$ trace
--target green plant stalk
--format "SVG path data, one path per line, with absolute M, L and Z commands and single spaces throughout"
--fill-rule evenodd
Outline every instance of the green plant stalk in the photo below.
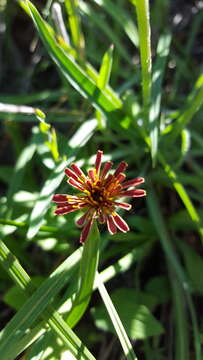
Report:
M 143 258 L 148 254 L 151 249 L 153 245 L 153 241 L 150 242 L 146 241 L 146 242 L 130 252 L 121 258 L 115 263 L 111 265 L 105 269 L 100 273 L 100 278 L 103 283 L 105 283 L 113 278 L 117 275 L 126 271 L 131 267 L 133 263 Z M 71 308 L 72 300 L 72 299 L 75 295 L 75 293 L 71 291 L 68 291 L 65 296 L 66 296 L 67 300 L 63 299 L 62 300 L 62 305 L 60 305 L 59 310 L 58 308 L 59 313 L 63 313 L 67 312 Z M 96 279 L 95 279 L 93 287 L 94 292 L 97 288 L 97 284 Z
M 96 281 L 98 289 L 110 318 L 120 342 L 127 360 L 137 360 L 137 358 L 134 352 L 131 344 L 124 327 L 122 323 L 107 291 L 101 279 L 101 275 L 97 272 Z
M 99 254 L 99 244 L 100 236 L 98 228 L 95 219 L 90 232 L 90 233 L 84 245 L 83 250 L 80 267 L 79 279 L 80 283 L 79 285 L 79 289 L 73 302 L 72 308 L 69 313 L 66 320 L 70 327 L 75 326 L 77 322 L 81 319 L 89 303 L 93 289 L 94 282 L 98 264 Z
M 142 94 L 144 110 L 145 119 L 145 123 L 147 122 L 148 118 L 149 107 L 151 99 L 151 35 L 149 9 L 149 0 L 131 0 L 135 6 L 137 15 L 138 30 L 139 38 L 139 43 L 141 63 L 142 75 Z
M 82 359 L 91 360 L 96 360 L 93 356 L 89 351 L 82 343 L 58 313 L 50 306 L 43 311 L 43 316 L 50 326 L 58 335 L 67 346 L 67 347 L 76 358 L 79 352 Z M 27 294 L 31 295 L 36 289 L 32 282 L 30 277 L 25 271 L 16 258 L 9 250 L 4 243 L 0 239 L 0 263 L 9 275 L 20 288 L 24 290 Z M 6 360 L 12 360 L 12 348 L 6 345 L 7 341 L 9 344 L 9 336 L 11 337 L 12 333 L 10 331 L 4 343 L 5 344 L 2 351 L 1 349 L 1 355 L 3 355 L 3 349 L 8 355 Z M 19 321 L 26 321 L 26 319 L 20 317 Z M 34 315 L 34 308 L 33 310 L 33 317 Z M 1 345 L 2 347 L 2 340 Z M 11 355 L 8 354 L 11 353 Z

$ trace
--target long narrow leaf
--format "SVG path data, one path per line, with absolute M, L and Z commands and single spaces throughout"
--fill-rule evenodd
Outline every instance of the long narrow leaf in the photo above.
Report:
M 99 5 L 107 11 L 112 17 L 116 22 L 118 22 L 134 45 L 137 47 L 139 46 L 139 41 L 137 28 L 129 14 L 126 12 L 124 7 L 122 8 L 119 3 L 114 2 L 110 0 L 94 0 L 95 3 Z
M 64 168 L 68 165 L 68 161 L 64 161 L 57 165 L 56 167 L 49 178 L 46 181 L 44 185 L 40 194 L 39 198 L 36 203 L 31 214 L 30 221 L 30 226 L 27 235 L 28 239 L 32 239 L 35 236 L 43 222 L 44 217 L 51 201 L 52 196 L 56 189 L 57 189 L 61 182 L 64 177 L 64 171 L 63 173 Z
M 168 165 L 162 155 L 159 154 L 159 158 L 163 166 L 165 171 L 169 177 L 173 184 L 173 185 L 181 199 L 185 206 L 191 218 L 201 237 L 202 242 L 203 240 L 203 225 L 201 219 L 196 210 L 184 187 L 180 182 L 176 174 L 169 164 Z
M 144 0 L 140 1 L 134 0 L 130 0 L 134 5 L 136 10 L 137 16 L 138 29 L 139 39 L 139 45 L 141 62 L 142 78 L 142 92 L 143 104 L 144 108 L 145 122 L 147 121 L 149 106 L 151 99 L 151 84 L 152 86 L 151 79 L 151 33 L 149 17 L 149 0 Z
M 49 53 L 52 58 L 64 76 L 66 80 L 71 83 L 72 86 L 85 97 L 87 97 L 92 105 L 96 108 L 102 111 L 107 115 L 116 110 L 115 105 L 109 97 L 102 91 L 98 88 L 94 82 L 85 72 L 79 65 L 77 65 L 73 58 L 63 51 L 62 47 L 58 44 L 53 35 L 53 31 L 50 31 L 50 27 L 42 18 L 33 4 L 28 0 L 19 2 L 23 4 L 23 8 L 26 8 L 28 12 L 30 12 L 32 18 L 41 38 Z
M 151 104 L 149 112 L 149 128 L 151 143 L 151 155 L 153 164 L 155 164 L 157 154 L 158 146 L 159 124 L 159 117 L 162 91 L 161 90 L 162 83 L 166 62 L 167 56 L 168 56 L 171 39 L 171 35 L 167 33 L 161 36 L 158 43 L 157 50 L 156 61 L 153 69 L 152 82 L 152 93 Z
M 99 273 L 98 272 L 96 278 L 97 284 L 97 286 L 105 306 L 111 319 L 113 325 L 117 334 L 122 347 L 127 360 L 137 360 L 137 358 L 133 350 L 132 346 L 122 323 L 114 306 L 106 289 L 100 277 Z
M 0 351 L 2 358 L 9 360 L 13 360 L 13 352 L 15 349 L 14 345 L 21 341 L 26 331 L 33 323 L 37 317 L 41 314 L 64 342 L 75 357 L 80 353 L 81 359 L 90 360 L 95 359 L 70 328 L 55 310 L 50 305 L 47 309 L 46 307 L 50 300 L 49 287 L 48 285 L 46 292 L 45 289 L 39 288 L 21 308 L 11 321 L 7 325 L 1 334 Z M 32 284 L 31 280 L 20 264 L 11 253 L 2 241 L 0 243 L 0 258 L 1 264 L 16 283 L 22 288 L 30 293 L 34 292 L 34 287 Z M 72 258 L 70 262 L 70 267 L 74 263 Z M 58 283 L 59 278 L 56 276 L 57 281 L 55 285 Z M 77 256 L 79 256 L 78 252 Z M 75 260 L 77 260 L 76 256 Z
M 175 273 L 181 284 L 185 292 L 186 297 L 190 312 L 192 322 L 194 339 L 195 348 L 196 356 L 196 360 L 200 360 L 201 347 L 197 321 L 196 315 L 194 311 L 194 308 L 190 293 L 191 289 L 191 286 L 183 269 L 180 263 L 174 250 L 163 218 L 157 198 L 154 190 L 150 187 L 150 191 L 148 194 L 147 200 L 149 208 L 150 215 L 153 221 L 166 256 L 168 260 L 169 265 Z

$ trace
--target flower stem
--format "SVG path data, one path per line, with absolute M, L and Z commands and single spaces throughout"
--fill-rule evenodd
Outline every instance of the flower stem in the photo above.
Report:
M 99 242 L 100 236 L 96 221 L 94 221 L 91 229 L 87 239 L 84 244 L 80 267 L 79 280 L 80 284 L 79 285 L 79 289 L 74 300 L 73 301 L 72 308 L 66 320 L 69 326 L 71 327 L 75 326 L 78 321 L 80 320 L 86 309 L 89 303 L 93 289 L 94 282 L 98 264 L 99 252 Z

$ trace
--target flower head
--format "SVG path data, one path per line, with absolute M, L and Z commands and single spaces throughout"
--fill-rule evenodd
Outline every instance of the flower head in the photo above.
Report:
M 97 219 L 101 223 L 106 223 L 110 234 L 115 234 L 118 229 L 123 232 L 129 231 L 129 228 L 127 224 L 117 212 L 117 208 L 121 208 L 127 210 L 131 210 L 131 205 L 120 200 L 122 197 L 141 197 L 147 195 L 144 189 L 133 189 L 134 187 L 139 185 L 144 182 L 144 178 L 140 177 L 131 180 L 125 181 L 126 176 L 124 172 L 127 166 L 127 162 L 121 162 L 112 175 L 109 171 L 113 165 L 111 161 L 107 161 L 101 170 L 101 165 L 103 152 L 98 149 L 94 168 L 89 170 L 87 176 L 83 172 L 74 162 L 70 167 L 65 169 L 65 173 L 68 178 L 67 182 L 72 186 L 80 191 L 79 195 L 58 194 L 54 195 L 52 201 L 56 203 L 57 207 L 55 211 L 55 215 L 62 215 L 79 210 L 84 209 L 85 213 L 76 221 L 77 225 L 83 228 L 80 238 L 80 242 L 84 243 L 88 235 L 94 220 Z

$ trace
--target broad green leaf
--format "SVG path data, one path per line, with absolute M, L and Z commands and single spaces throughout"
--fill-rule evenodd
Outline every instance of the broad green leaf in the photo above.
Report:
M 27 298 L 27 296 L 23 290 L 16 285 L 14 285 L 6 292 L 3 298 L 4 302 L 14 309 L 17 310 L 19 310 L 24 303 L 26 302 Z M 37 287 L 43 282 L 43 278 L 37 277 L 33 278 L 32 279 L 33 284 Z
M 147 307 L 137 302 L 136 295 L 136 291 L 133 289 L 127 289 L 121 288 L 113 292 L 111 296 L 113 304 L 114 304 L 117 310 L 122 322 L 124 325 L 129 337 L 133 339 L 145 339 L 150 336 L 160 335 L 164 331 L 162 326 L 154 317 L 150 312 Z M 112 324 L 109 319 L 106 315 L 104 307 L 100 306 L 94 310 L 93 314 L 95 321 L 96 325 L 103 330 L 107 330 L 113 332 Z
M 74 266 L 77 262 L 80 255 L 80 249 L 69 258 L 52 274 L 53 278 L 49 277 L 41 287 L 35 292 L 6 326 L 0 335 L 0 351 L 2 358 L 9 360 L 13 360 L 13 355 L 16 351 L 15 344 L 19 351 L 18 343 L 22 340 L 25 335 L 26 329 L 30 327 L 38 316 L 42 315 L 51 327 L 58 335 L 67 346 L 68 348 L 75 357 L 80 353 L 81 359 L 88 360 L 95 360 L 95 359 L 88 350 L 55 310 L 52 306 L 47 307 L 52 297 L 51 292 L 61 286 L 60 276 L 63 278 L 64 272 L 64 266 L 68 268 L 68 275 L 71 273 L 70 269 L 74 270 Z M 10 252 L 2 241 L 0 243 L 0 263 L 18 285 L 27 292 L 25 292 L 26 294 L 30 294 L 34 292 L 35 288 L 29 277 L 20 264 Z M 49 286 L 51 282 L 53 287 Z
M 151 294 L 151 295 L 155 296 L 157 300 L 157 304 L 163 304 L 169 301 L 170 297 L 170 285 L 168 280 L 166 276 L 165 276 L 159 275 L 161 276 L 156 276 L 151 278 L 147 283 L 145 287 L 145 293 Z M 161 293 L 160 290 L 160 289 L 162 289 Z
M 185 263 L 188 273 L 190 279 L 195 291 L 200 292 L 198 293 L 203 294 L 203 280 L 202 276 L 199 275 L 203 273 L 203 258 L 195 251 L 194 251 L 192 247 L 190 247 L 184 243 L 181 243 L 180 246 L 185 262 Z

